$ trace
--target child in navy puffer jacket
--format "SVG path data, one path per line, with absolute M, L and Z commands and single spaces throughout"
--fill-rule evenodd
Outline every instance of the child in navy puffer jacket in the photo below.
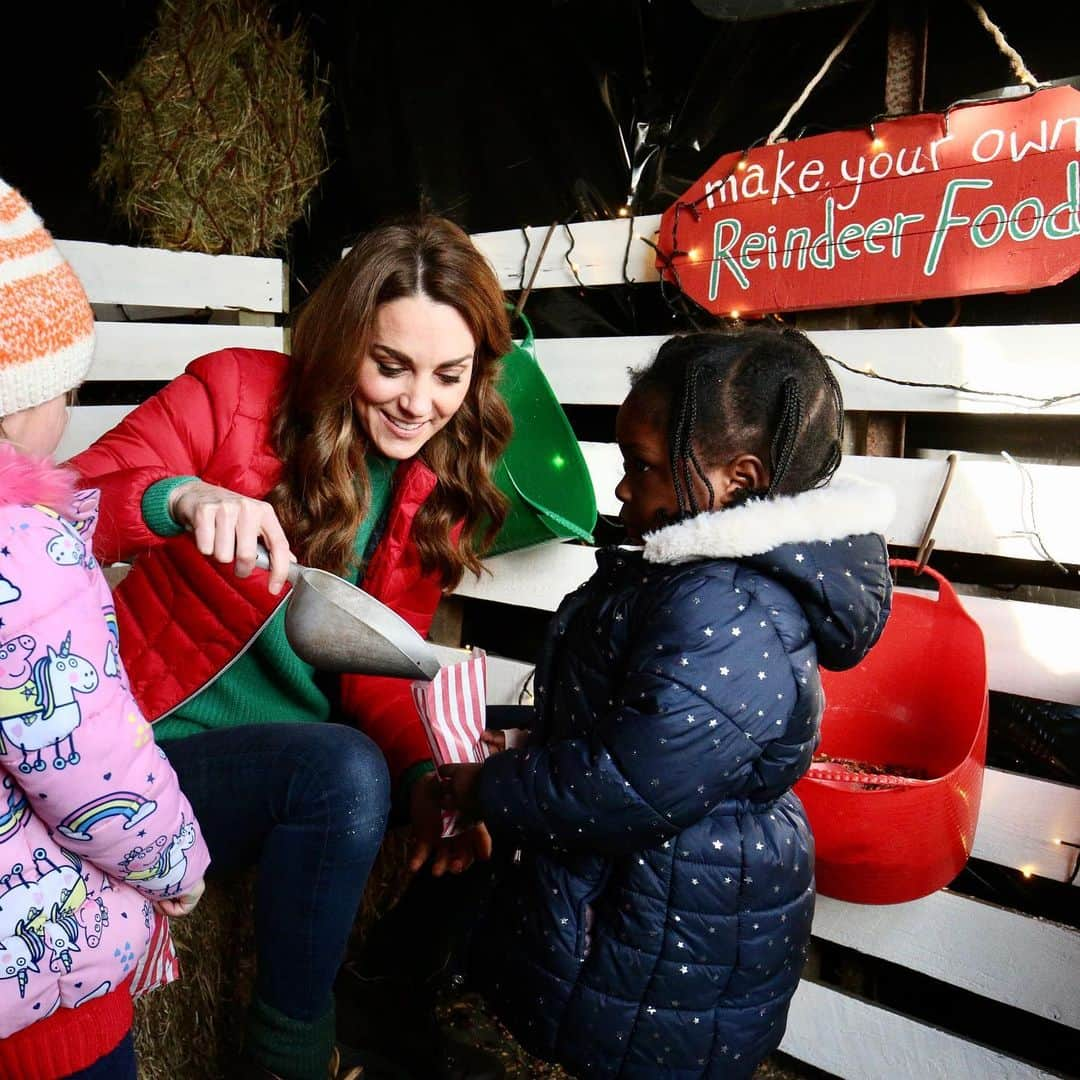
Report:
M 672 338 L 636 381 L 616 420 L 625 473 L 616 490 L 632 546 L 601 550 L 596 575 L 563 601 L 552 622 L 536 676 L 537 702 L 529 745 L 495 754 L 484 765 L 447 768 L 447 801 L 485 820 L 501 848 L 518 853 L 499 874 L 489 927 L 477 937 L 480 969 L 490 1000 L 528 1049 L 590 1078 L 741 1078 L 779 1044 L 808 946 L 814 899 L 813 841 L 793 785 L 809 766 L 824 705 L 818 665 L 840 670 L 858 663 L 881 634 L 891 599 L 884 530 L 893 511 L 887 491 L 834 474 L 840 461 L 843 412 L 840 390 L 825 359 L 801 332 L 764 328 Z

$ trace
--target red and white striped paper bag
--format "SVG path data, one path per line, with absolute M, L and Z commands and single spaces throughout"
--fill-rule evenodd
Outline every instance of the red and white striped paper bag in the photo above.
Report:
M 486 711 L 486 652 L 476 648 L 469 659 L 442 668 L 431 681 L 416 680 L 412 684 L 412 695 L 437 766 L 454 763 L 482 763 L 489 755 L 488 747 L 479 740 L 485 729 Z M 443 836 L 453 835 L 460 830 L 456 812 L 443 812 Z
M 137 963 L 133 975 L 130 990 L 132 997 L 136 999 L 144 994 L 165 986 L 179 977 L 180 973 L 179 963 L 171 935 L 168 917 L 155 910 L 151 914 L 152 921 L 150 941 L 147 950 Z

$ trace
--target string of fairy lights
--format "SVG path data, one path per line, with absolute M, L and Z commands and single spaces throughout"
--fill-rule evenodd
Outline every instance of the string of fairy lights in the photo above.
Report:
M 687 213 L 697 222 L 701 217 L 701 205 L 709 198 L 712 188 L 708 187 L 694 200 L 677 200 L 674 209 L 670 250 L 664 250 L 648 236 L 637 237 L 656 254 L 661 297 L 674 316 L 683 318 L 696 330 L 703 329 L 697 316 L 705 313 L 690 300 L 683 287 L 679 266 L 701 262 L 702 253 L 696 249 L 683 250 L 678 242 L 681 217 Z M 962 383 L 909 380 L 857 367 L 830 356 L 830 362 L 852 375 L 912 389 L 938 390 L 1002 401 L 1022 402 L 1036 410 L 1044 410 L 1080 399 L 1080 391 L 1046 395 L 973 387 Z M 867 4 L 845 35 L 770 135 L 747 146 L 732 163 L 730 170 L 717 186 L 723 186 L 736 174 L 748 170 L 759 147 L 764 150 L 780 140 L 791 119 L 852 37 L 874 4 Z M 1041 557 L 1067 575 L 1071 571 L 1050 553 L 1035 521 L 1035 485 L 1029 468 L 1003 450 L 1002 457 L 1020 472 L 1026 527 L 1013 535 L 1026 537 Z M 990 22 L 976 0 L 967 0 L 1012 64 L 1016 74 L 1033 92 L 1040 87 L 1019 56 L 1005 41 L 999 29 Z M 552 223 L 544 239 L 544 250 L 559 226 L 564 232 L 568 243 L 562 257 L 577 287 L 582 290 L 599 287 L 584 281 L 574 254 L 578 242 L 569 220 Z M 633 194 L 616 210 L 616 217 L 627 220 L 628 225 L 621 263 L 621 280 L 626 287 L 637 284 L 628 271 L 635 237 Z M 1064 884 L 1073 884 L 1080 873 L 1080 843 L 1055 836 L 1051 841 L 1054 846 L 1071 849 L 1076 855 L 1066 865 Z M 876 154 L 886 149 L 886 141 L 877 125 L 899 117 L 877 115 L 866 126 L 870 151 Z M 981 103 L 961 100 L 946 108 L 941 115 L 944 138 L 950 137 L 950 117 L 955 110 Z M 1030 864 L 1018 868 L 1023 880 L 1045 875 L 1047 869 Z M 520 277 L 523 288 L 531 247 L 528 231 L 523 228 L 525 244 Z M 528 286 L 530 290 L 544 256 L 540 253 Z M 733 309 L 729 318 L 738 320 L 741 314 Z

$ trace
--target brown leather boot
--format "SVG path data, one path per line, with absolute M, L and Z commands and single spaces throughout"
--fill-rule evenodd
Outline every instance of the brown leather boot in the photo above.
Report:
M 343 1067 L 341 1061 L 341 1052 L 335 1045 L 328 1066 L 328 1080 L 363 1080 L 364 1070 L 362 1066 Z M 283 1080 L 279 1076 L 258 1063 L 250 1060 L 242 1062 L 237 1080 Z
M 362 1066 L 356 1066 L 346 1069 L 341 1064 L 341 1054 L 339 1048 L 335 1046 L 331 1056 L 328 1072 L 328 1080 L 362 1080 L 365 1071 Z

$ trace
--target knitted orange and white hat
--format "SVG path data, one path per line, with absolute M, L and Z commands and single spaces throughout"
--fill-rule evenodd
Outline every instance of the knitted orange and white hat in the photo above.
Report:
M 94 350 L 94 319 L 85 292 L 70 265 L 66 262 L 40 220 L 19 192 L 0 179 L 0 417 L 44 403 L 78 386 L 86 375 Z

